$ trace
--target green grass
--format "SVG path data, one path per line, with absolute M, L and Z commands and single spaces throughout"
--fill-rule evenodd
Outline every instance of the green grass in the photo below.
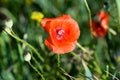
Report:
M 0 80 L 45 80 L 91 80 L 119 80 L 120 78 L 120 34 L 120 25 L 119 21 L 120 9 L 120 5 L 117 1 L 119 0 L 0 0 L 0 55 Z M 80 48 L 80 45 L 76 45 L 76 49 L 72 52 L 63 55 L 59 55 L 52 53 L 44 43 L 44 41 L 48 36 L 48 35 L 37 21 L 35 21 L 30 18 L 33 11 L 38 11 L 43 13 L 44 17 L 48 17 L 50 18 L 59 16 L 63 14 L 67 14 L 71 15 L 71 17 L 77 21 L 79 25 L 81 33 L 79 38 L 78 43 L 82 45 L 83 49 Z M 93 37 L 88 28 L 87 24 L 91 17 L 92 16 L 103 8 L 104 2 L 108 2 L 108 8 L 107 6 L 106 10 L 110 15 L 109 24 L 109 28 L 113 29 L 117 34 L 115 35 L 110 31 L 108 31 L 107 35 L 103 38 L 99 38 Z M 12 29 L 14 33 L 11 35 L 5 32 L 5 30 L 2 30 L 5 21 L 5 16 L 13 20 L 13 24 Z M 24 61 L 24 56 L 22 55 L 26 52 L 28 52 L 31 54 L 32 58 L 29 62 Z M 27 35 L 26 39 L 24 36 Z M 85 49 L 87 49 L 87 52 L 84 50 Z M 25 46 L 26 44 L 26 47 L 22 47 Z M 87 4 L 88 6 L 85 5 Z

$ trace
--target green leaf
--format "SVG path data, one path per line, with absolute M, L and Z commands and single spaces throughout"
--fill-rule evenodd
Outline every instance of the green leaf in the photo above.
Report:
M 118 11 L 119 19 L 118 17 L 119 21 L 119 25 L 120 23 L 120 0 L 116 0 L 117 7 Z
M 85 72 L 86 80 L 94 80 L 91 72 L 87 66 L 84 60 L 82 60 L 83 68 L 84 66 Z

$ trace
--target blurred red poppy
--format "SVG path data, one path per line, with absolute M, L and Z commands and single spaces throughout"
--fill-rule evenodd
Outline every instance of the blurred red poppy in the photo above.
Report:
M 80 33 L 79 27 L 77 23 L 77 22 L 70 17 L 70 15 L 62 15 L 62 16 L 55 18 L 44 18 L 41 22 L 42 27 L 49 33 L 50 37 L 49 37 L 45 40 L 45 44 L 55 53 L 58 54 L 62 54 L 70 52 L 75 49 L 75 48 L 77 41 L 78 37 L 79 39 Z
M 97 16 L 97 20 L 93 19 L 92 22 L 92 34 L 96 37 L 105 37 L 107 33 L 108 27 L 109 18 L 109 14 L 106 12 L 102 10 L 98 13 L 97 14 L 95 17 L 96 18 Z M 89 29 L 90 27 L 90 21 L 89 23 Z

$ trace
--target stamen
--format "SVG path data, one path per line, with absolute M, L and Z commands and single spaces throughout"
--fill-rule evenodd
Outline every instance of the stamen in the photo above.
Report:
M 58 40 L 61 40 L 63 37 L 65 32 L 63 31 L 65 30 L 59 29 L 57 31 L 56 29 L 57 36 L 56 36 Z

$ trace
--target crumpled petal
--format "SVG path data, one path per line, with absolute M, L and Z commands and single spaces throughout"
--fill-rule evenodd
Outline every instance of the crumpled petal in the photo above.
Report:
M 50 22 L 55 19 L 53 18 L 44 18 L 40 23 L 44 29 L 48 32 L 49 32 L 50 26 Z
M 78 40 L 77 39 L 79 38 L 80 34 L 79 26 L 78 26 L 77 22 L 72 19 L 66 19 L 62 25 L 63 28 L 67 34 L 66 33 L 65 37 L 66 35 L 65 40 L 73 42 L 72 41 Z
M 51 51 L 52 49 L 53 53 L 58 54 L 64 54 L 70 52 L 74 50 L 76 46 L 76 43 L 77 41 L 70 43 L 66 45 L 60 47 L 53 45 L 51 38 L 50 37 L 46 39 L 45 42 L 45 43 L 50 49 Z
M 104 37 L 106 35 L 107 31 L 107 29 L 104 29 L 101 25 L 101 24 L 95 21 L 92 21 L 93 31 L 92 32 L 95 37 Z

